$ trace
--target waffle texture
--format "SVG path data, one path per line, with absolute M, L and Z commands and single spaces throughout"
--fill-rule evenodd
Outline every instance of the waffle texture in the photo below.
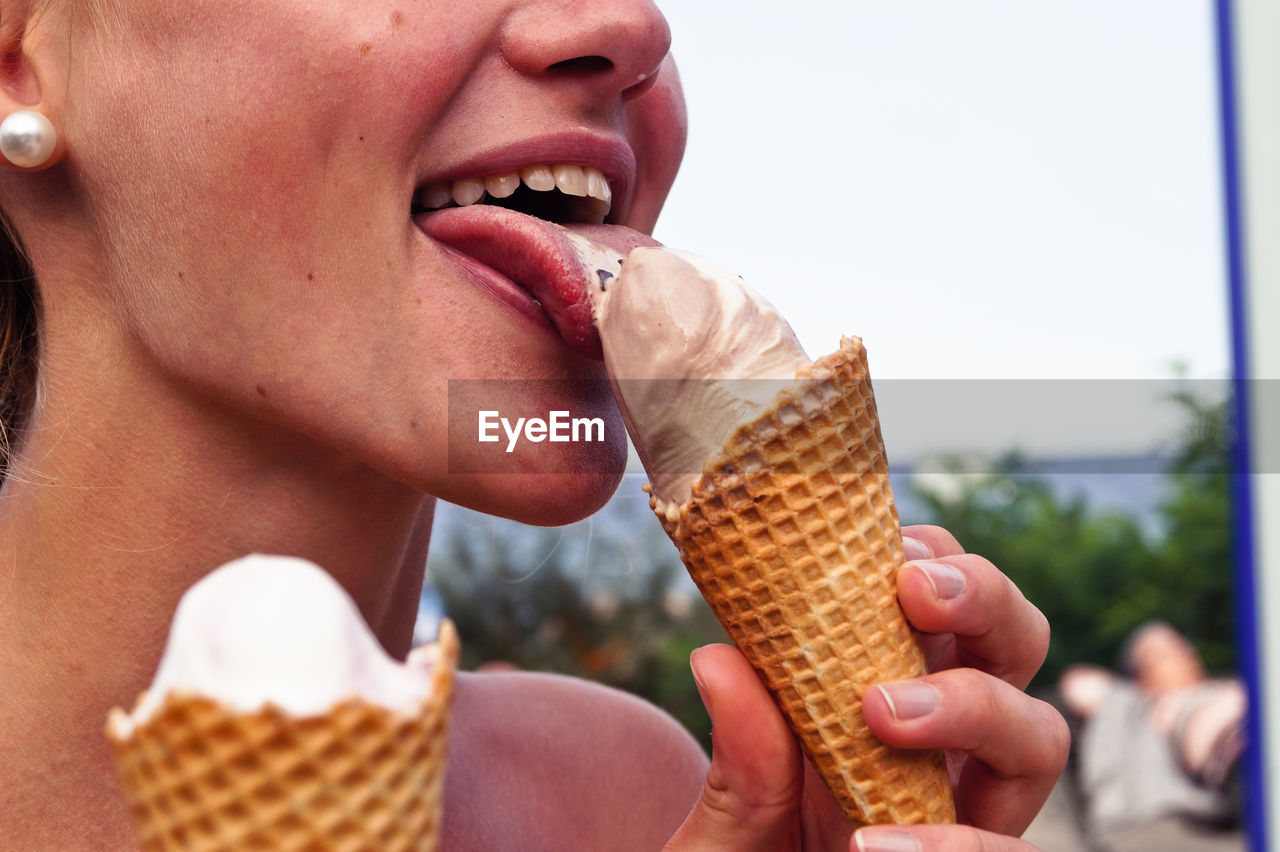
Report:
M 765 414 L 737 429 L 720 453 L 708 460 L 689 500 L 672 513 L 654 497 L 650 502 L 714 613 L 765 683 L 810 758 L 846 814 L 859 823 L 953 822 L 955 814 L 943 753 L 894 750 L 873 737 L 860 711 L 864 692 L 876 683 L 921 675 L 926 671 L 923 654 L 896 600 L 896 575 L 903 561 L 902 541 L 864 348 L 858 338 L 844 338 L 838 351 L 817 361 L 798 383 L 781 391 Z
M 113 711 L 107 733 L 114 749 L 125 793 L 144 849 L 153 850 L 431 850 L 438 849 L 450 703 L 459 644 L 452 624 L 444 622 L 438 643 L 414 660 L 433 657 L 433 693 L 414 714 L 399 713 L 355 699 L 337 705 L 325 716 L 291 717 L 270 706 L 252 714 L 240 714 L 206 697 L 170 694 L 155 715 L 128 736 L 120 736 L 122 709 Z

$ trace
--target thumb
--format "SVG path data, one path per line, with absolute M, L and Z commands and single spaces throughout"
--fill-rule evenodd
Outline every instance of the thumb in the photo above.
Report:
M 792 734 L 760 680 L 738 650 L 728 645 L 711 645 L 694 651 L 690 663 L 701 697 L 712 720 L 713 757 L 700 796 L 686 820 L 667 845 L 668 852 L 680 850 L 775 850 L 784 846 L 799 826 L 798 817 L 804 782 L 803 761 Z

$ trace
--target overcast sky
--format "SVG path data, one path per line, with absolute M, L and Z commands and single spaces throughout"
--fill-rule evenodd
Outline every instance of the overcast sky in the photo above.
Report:
M 670 22 L 690 108 L 691 134 L 684 168 L 656 235 L 665 242 L 711 256 L 739 272 L 784 311 L 813 355 L 834 349 L 842 332 L 863 336 L 877 378 L 1168 378 L 1176 361 L 1198 376 L 1226 377 L 1229 365 L 1211 8 L 1208 3 L 1185 0 L 788 0 L 658 0 Z

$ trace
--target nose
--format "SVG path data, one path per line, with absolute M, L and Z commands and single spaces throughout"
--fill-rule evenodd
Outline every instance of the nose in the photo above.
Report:
M 532 78 L 573 81 L 599 94 L 621 93 L 624 99 L 631 99 L 647 91 L 671 45 L 671 33 L 665 18 L 650 0 L 535 0 L 522 5 L 507 19 L 500 36 L 500 50 L 506 62 L 517 71 Z

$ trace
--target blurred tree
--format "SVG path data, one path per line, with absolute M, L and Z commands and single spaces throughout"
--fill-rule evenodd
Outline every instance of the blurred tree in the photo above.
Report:
M 1212 671 L 1228 670 L 1234 663 L 1232 585 L 1233 555 L 1230 448 L 1234 440 L 1228 402 L 1208 403 L 1184 387 L 1173 398 L 1186 414 L 1186 424 L 1169 473 L 1169 495 L 1160 507 L 1166 528 L 1158 546 L 1157 572 L 1149 579 L 1152 584 L 1177 592 L 1169 598 L 1167 619 L 1195 642 Z
M 966 474 L 953 467 L 950 488 L 922 488 L 929 521 L 948 528 L 967 550 L 984 555 L 1001 568 L 1046 615 L 1054 631 L 1049 656 L 1036 682 L 1053 683 L 1066 665 L 1080 661 L 1115 666 L 1127 635 L 1146 620 L 1163 618 L 1195 642 L 1211 670 L 1224 670 L 1232 665 L 1231 547 L 1228 468 L 1229 434 L 1226 403 L 1209 403 L 1182 389 L 1171 400 L 1185 412 L 1186 423 L 1167 473 L 1168 495 L 1159 506 L 1160 528 L 1155 534 L 1145 531 L 1138 517 L 1114 512 L 1092 512 L 1081 498 L 1064 499 L 1054 494 L 1044 480 L 1026 472 L 1026 465 L 1016 454 L 1001 459 L 988 474 Z
M 1068 664 L 1082 660 L 1114 665 L 1115 652 L 1133 624 L 1141 622 L 1143 613 L 1159 609 L 1158 599 L 1138 606 L 1127 587 L 1131 577 L 1149 572 L 1155 559 L 1136 519 L 1116 514 L 1090 514 L 1082 498 L 1060 500 L 1041 479 L 1022 473 L 1022 462 L 1014 456 L 1001 460 L 992 474 L 953 474 L 962 480 L 957 496 L 924 489 L 922 495 L 929 514 L 927 521 L 949 529 L 968 551 L 982 554 L 1004 571 L 1045 614 L 1052 627 L 1053 639 L 1042 677 L 1053 678 Z

